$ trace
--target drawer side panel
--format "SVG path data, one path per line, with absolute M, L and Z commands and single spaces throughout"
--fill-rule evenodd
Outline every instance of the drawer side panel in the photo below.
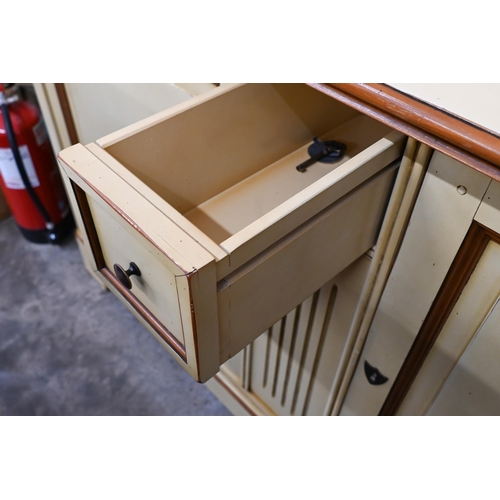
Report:
M 219 283 L 219 318 L 221 345 L 227 349 L 222 354 L 221 362 L 233 356 L 264 331 L 340 272 L 374 245 L 394 177 L 396 165 L 390 167 L 347 196 L 343 198 L 296 231 L 279 246 L 274 247 L 259 258 Z

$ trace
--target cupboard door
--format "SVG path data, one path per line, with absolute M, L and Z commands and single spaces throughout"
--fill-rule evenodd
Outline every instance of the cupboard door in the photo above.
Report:
M 475 216 L 472 224 L 429 315 L 420 332 L 405 363 L 408 367 L 412 365 L 414 380 L 407 393 L 400 389 L 400 397 L 405 396 L 397 413 L 407 415 L 420 414 L 498 414 L 498 393 L 500 385 L 495 379 L 494 369 L 490 361 L 496 350 L 496 336 L 491 333 L 495 328 L 494 318 L 498 315 L 497 304 L 500 292 L 500 183 L 492 181 Z M 401 387 L 405 375 L 400 373 Z M 419 355 L 421 367 L 416 362 Z M 412 373 L 407 369 L 406 378 Z M 486 345 L 490 352 L 484 352 Z
M 459 415 L 496 416 L 500 415 L 500 365 L 498 361 L 500 357 L 500 334 L 499 330 L 500 314 L 499 297 L 496 297 L 495 305 L 488 313 L 482 325 L 475 334 L 473 339 L 448 376 L 435 400 L 430 406 L 426 414 L 434 416 L 441 415 Z M 500 268 L 500 253 L 498 248 L 494 264 Z M 490 261 L 487 265 L 492 265 Z
M 378 415 L 413 344 L 468 230 L 490 182 L 489 178 L 435 151 L 430 163 L 405 236 L 380 302 L 358 364 L 341 409 L 341 415 Z M 376 384 L 368 378 L 376 370 L 386 379 L 384 383 Z
M 500 294 L 500 245 L 486 235 L 484 251 L 477 262 L 473 261 L 471 265 L 474 269 L 463 290 L 457 290 L 460 295 L 441 330 L 437 333 L 437 337 L 398 411 L 399 415 L 422 415 L 426 414 L 439 415 L 463 414 L 468 415 L 500 414 L 500 380 L 496 368 L 500 345 L 498 326 L 499 309 L 497 306 Z M 444 288 L 441 295 L 442 299 L 436 303 L 436 308 L 444 310 L 447 299 L 456 283 L 450 280 L 450 286 Z M 461 269 L 467 267 L 467 255 L 460 265 Z M 482 237 L 480 233 L 475 236 L 476 240 Z M 474 254 L 469 253 L 470 258 L 474 259 Z

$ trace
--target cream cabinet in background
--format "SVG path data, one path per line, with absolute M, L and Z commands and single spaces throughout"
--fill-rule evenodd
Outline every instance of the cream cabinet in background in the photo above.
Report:
M 495 370 L 498 254 L 498 183 L 500 179 L 500 139 L 492 132 L 427 103 L 384 85 L 322 84 L 251 84 L 220 86 L 84 146 L 80 144 L 64 149 L 58 156 L 79 228 L 81 249 L 86 265 L 98 280 L 113 291 L 190 374 L 207 385 L 235 414 L 286 415 L 489 414 L 500 411 L 495 394 L 500 392 Z M 294 168 L 308 157 L 307 149 L 314 136 L 346 143 L 347 156 L 336 164 L 315 163 L 302 174 Z
M 144 84 L 122 83 L 35 83 L 34 88 L 39 106 L 43 114 L 53 148 L 55 152 L 79 142 L 85 144 L 149 116 L 214 88 L 215 84 L 176 84 L 168 83 Z

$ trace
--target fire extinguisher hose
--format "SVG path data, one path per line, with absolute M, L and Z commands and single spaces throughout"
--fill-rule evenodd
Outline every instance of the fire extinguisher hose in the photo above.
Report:
M 49 232 L 49 237 L 52 242 L 57 238 L 53 231 L 55 226 L 50 216 L 37 195 L 31 183 L 23 163 L 19 150 L 12 123 L 9 112 L 7 103 L 2 103 L 0 106 L 5 125 L 6 133 L 10 147 L 11 147 L 16 164 L 27 192 L 45 222 L 46 227 Z

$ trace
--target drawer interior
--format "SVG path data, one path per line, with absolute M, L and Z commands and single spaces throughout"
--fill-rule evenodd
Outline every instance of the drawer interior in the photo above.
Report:
M 230 238 L 301 192 L 388 134 L 390 129 L 304 84 L 248 84 L 218 89 L 218 94 L 199 105 L 188 107 L 121 137 L 104 146 L 105 150 L 214 242 L 221 245 Z M 315 163 L 303 173 L 297 171 L 295 167 L 308 158 L 307 150 L 314 137 L 325 140 L 332 139 L 345 143 L 347 147 L 345 157 L 338 163 Z

